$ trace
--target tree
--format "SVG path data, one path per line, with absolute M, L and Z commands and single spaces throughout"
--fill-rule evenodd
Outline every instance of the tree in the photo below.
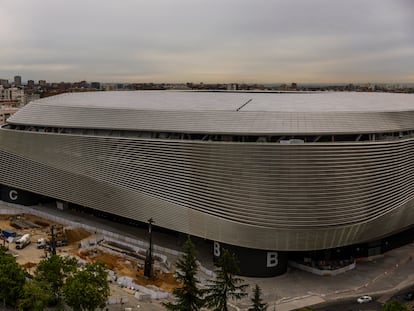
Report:
M 267 304 L 262 302 L 261 291 L 260 287 L 256 284 L 254 289 L 253 292 L 253 297 L 251 298 L 252 306 L 253 307 L 249 308 L 249 311 L 263 311 L 267 310 Z
M 404 304 L 398 301 L 394 300 L 386 302 L 384 305 L 383 305 L 381 310 L 384 311 L 406 311 L 408 310 Z
M 40 311 L 44 310 L 44 309 L 52 299 L 52 292 L 50 288 L 50 284 L 43 281 L 29 280 L 24 284 L 23 289 L 23 298 L 19 302 L 19 309 L 27 310 Z
M 217 277 L 209 282 L 205 291 L 205 303 L 207 307 L 217 311 L 228 311 L 227 303 L 229 299 L 234 299 L 239 300 L 247 295 L 245 291 L 248 285 L 246 284 L 240 284 L 243 280 L 234 276 L 239 272 L 238 262 L 236 257 L 234 254 L 230 254 L 227 249 L 223 249 L 221 257 L 215 263 L 216 268 L 215 272 Z
M 76 271 L 77 263 L 76 259 L 67 257 L 63 258 L 58 255 L 52 255 L 52 256 L 39 262 L 39 263 L 34 273 L 36 281 L 50 285 L 46 288 L 50 291 L 51 304 L 52 303 L 56 304 L 61 302 L 62 287 L 64 283 L 65 278 L 72 273 Z
M 4 306 L 6 305 L 15 306 L 18 300 L 22 295 L 22 290 L 26 280 L 24 271 L 17 263 L 14 257 L 10 254 L 6 253 L 6 249 L 2 246 L 0 246 L 0 302 Z
M 203 306 L 202 293 L 198 286 L 199 282 L 196 277 L 198 270 L 198 266 L 195 247 L 189 236 L 183 247 L 183 255 L 177 260 L 175 277 L 181 284 L 181 286 L 173 290 L 173 294 L 176 298 L 176 303 L 167 303 L 163 305 L 169 310 L 184 311 L 197 311 Z
M 92 311 L 99 307 L 100 308 L 104 308 L 110 292 L 109 285 L 107 278 L 107 273 L 104 264 L 100 262 L 96 262 L 94 263 L 87 263 L 83 268 L 78 270 L 72 275 L 67 278 L 65 283 L 62 288 L 65 302 L 69 306 L 75 311 L 80 311 L 85 310 Z

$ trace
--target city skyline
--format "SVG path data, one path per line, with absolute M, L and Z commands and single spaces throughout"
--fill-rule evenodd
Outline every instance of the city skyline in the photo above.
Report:
M 195 2 L 187 0 L 139 2 L 127 0 L 114 3 L 104 3 L 92 0 L 85 3 L 78 0 L 57 3 L 49 0 L 38 1 L 4 2 L 0 15 L 0 36 L 2 43 L 0 54 L 0 78 L 10 78 L 20 74 L 24 80 L 71 81 L 132 82 L 151 82 L 260 83 L 295 82 L 300 83 L 412 83 L 414 79 L 414 23 L 411 17 L 414 12 L 414 4 L 408 0 L 385 1 L 379 0 L 336 2 L 325 0 L 308 1 L 304 0 L 286 1 L 201 1 Z

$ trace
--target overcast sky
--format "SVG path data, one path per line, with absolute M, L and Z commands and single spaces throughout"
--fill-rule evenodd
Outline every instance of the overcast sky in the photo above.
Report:
M 414 82 L 414 0 L 247 0 L 119 0 L 115 1 L 97 0 L 22 0 L 18 1 L 0 0 L 0 78 L 12 80 L 14 75 L 21 75 L 25 83 L 28 79 L 53 81 L 150 82 L 258 82 L 262 83 L 281 82 Z

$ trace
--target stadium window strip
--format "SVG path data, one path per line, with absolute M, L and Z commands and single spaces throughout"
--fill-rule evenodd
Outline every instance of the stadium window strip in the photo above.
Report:
M 21 125 L 5 124 L 3 128 L 12 130 L 23 131 L 48 133 L 85 135 L 89 136 L 135 138 L 158 139 L 184 140 L 197 141 L 214 141 L 229 142 L 252 143 L 289 143 L 296 144 L 300 142 L 307 143 L 325 143 L 379 141 L 395 140 L 414 137 L 414 131 L 410 130 L 394 132 L 380 133 L 349 134 L 331 135 L 311 135 L 307 136 L 303 135 L 241 135 L 215 134 L 186 133 L 164 132 L 142 131 L 118 130 L 83 128 L 44 127 L 29 125 Z

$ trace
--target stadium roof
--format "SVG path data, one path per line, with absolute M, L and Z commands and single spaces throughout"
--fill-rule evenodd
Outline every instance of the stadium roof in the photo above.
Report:
M 372 93 L 339 92 L 273 93 L 227 92 L 152 91 L 123 91 L 121 92 L 103 92 L 69 93 L 42 99 L 32 102 L 8 119 L 8 123 L 48 127 L 81 128 L 166 132 L 189 133 L 212 133 L 238 135 L 280 135 L 293 134 L 297 135 L 371 133 L 414 130 L 414 94 Z

